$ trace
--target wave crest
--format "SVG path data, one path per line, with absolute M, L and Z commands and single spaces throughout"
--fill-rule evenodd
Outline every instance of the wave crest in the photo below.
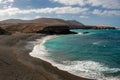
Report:
M 46 49 L 44 45 L 44 44 L 47 40 L 52 39 L 58 36 L 49 36 L 44 38 L 36 41 L 40 42 L 36 45 L 34 47 L 31 53 L 29 54 L 33 57 L 39 58 L 41 59 L 51 63 L 52 65 L 58 67 L 59 69 L 67 71 L 75 75 L 80 76 L 87 78 L 101 80 L 119 80 L 120 78 L 120 76 L 116 77 L 110 77 L 112 76 L 107 77 L 106 78 L 102 72 L 116 72 L 120 71 L 120 69 L 118 68 L 110 68 L 103 65 L 98 62 L 92 61 L 60 61 L 63 63 L 58 63 L 54 61 L 50 58 L 49 59 L 49 54 Z

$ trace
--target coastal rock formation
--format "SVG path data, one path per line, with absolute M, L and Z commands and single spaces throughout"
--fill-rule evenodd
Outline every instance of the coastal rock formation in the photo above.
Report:
M 60 25 L 62 26 L 56 25 L 58 26 L 50 26 L 46 27 L 41 30 L 37 31 L 37 33 L 41 33 L 52 34 L 70 34 L 75 32 L 71 32 L 69 28 L 69 26 L 66 26 L 62 25 L 64 26 Z
M 65 25 L 53 25 L 55 24 L 51 25 L 48 25 L 36 23 L 18 23 L 14 24 L 10 24 L 1 26 L 6 30 L 12 33 L 20 32 L 21 33 L 37 33 L 52 34 L 70 34 L 75 32 L 71 32 L 69 26 Z
M 117 29 L 115 27 L 105 26 L 90 26 L 86 25 L 86 27 L 85 25 L 86 29 Z
M 5 30 L 1 28 L 0 29 L 0 35 L 9 34 L 11 34 Z
M 1 21 L 0 22 L 0 27 L 4 29 L 9 32 L 14 33 L 18 32 L 27 33 L 36 33 L 40 32 L 38 33 L 51 34 L 69 34 L 73 32 L 70 32 L 70 29 L 115 29 L 115 27 L 103 26 L 91 26 L 85 25 L 77 21 L 73 20 L 66 20 L 51 18 L 37 18 L 39 19 L 29 20 L 24 20 L 16 19 L 12 19 Z

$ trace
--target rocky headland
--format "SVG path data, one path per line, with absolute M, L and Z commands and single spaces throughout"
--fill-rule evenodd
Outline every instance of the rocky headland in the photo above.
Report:
M 26 33 L 37 33 L 52 34 L 69 34 L 74 33 L 69 30 L 72 29 L 115 29 L 115 27 L 105 26 L 93 26 L 85 25 L 77 21 L 73 20 L 64 20 L 60 19 L 48 18 L 37 18 L 39 19 L 29 20 L 24 20 L 14 19 L 10 19 L 2 21 L 0 21 L 0 27 L 4 30 L 11 33 L 17 33 L 15 32 Z

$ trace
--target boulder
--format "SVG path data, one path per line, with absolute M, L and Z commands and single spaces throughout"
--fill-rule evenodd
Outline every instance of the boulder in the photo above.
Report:
M 1 28 L 0 29 L 0 35 L 11 34 L 5 30 Z

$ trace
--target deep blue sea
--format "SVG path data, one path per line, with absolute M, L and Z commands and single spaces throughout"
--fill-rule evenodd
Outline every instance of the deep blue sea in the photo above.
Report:
M 102 79 L 100 80 L 106 79 L 116 80 L 120 80 L 120 30 L 71 30 L 77 32 L 78 32 L 78 34 L 70 35 L 64 35 L 51 39 L 44 43 L 46 49 L 49 54 L 49 58 L 53 60 L 56 63 L 59 68 L 62 67 L 61 69 L 65 70 L 76 75 L 85 77 L 95 79 Z M 82 33 L 85 32 L 90 32 L 86 34 L 84 34 Z

